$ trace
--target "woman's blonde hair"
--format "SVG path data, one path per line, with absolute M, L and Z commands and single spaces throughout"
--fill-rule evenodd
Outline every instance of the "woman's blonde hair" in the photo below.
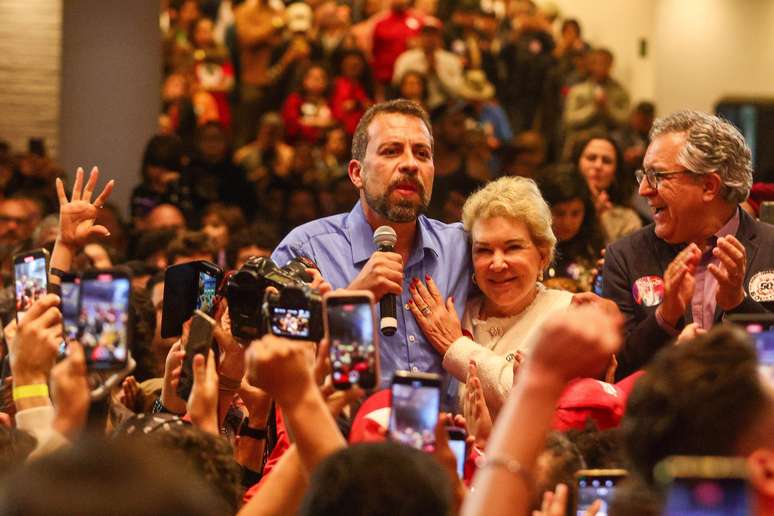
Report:
M 465 230 L 469 232 L 476 221 L 496 217 L 507 217 L 524 223 L 527 227 L 533 242 L 543 256 L 550 264 L 553 260 L 556 243 L 556 238 L 552 230 L 552 220 L 550 208 L 543 198 L 536 184 L 533 180 L 521 177 L 502 177 L 488 184 L 471 195 L 464 204 L 462 212 L 462 220 Z

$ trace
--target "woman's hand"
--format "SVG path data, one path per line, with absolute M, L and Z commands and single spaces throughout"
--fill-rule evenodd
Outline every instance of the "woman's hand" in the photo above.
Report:
M 427 286 L 414 277 L 409 288 L 412 298 L 408 303 L 411 311 L 427 339 L 438 353 L 443 356 L 454 341 L 462 336 L 462 327 L 454 307 L 454 297 L 448 298 L 445 304 L 434 281 L 430 276 L 426 275 Z
M 92 168 L 88 181 L 83 187 L 83 169 L 78 167 L 72 193 L 72 198 L 68 201 L 62 180 L 57 177 L 56 182 L 56 188 L 60 204 L 59 243 L 72 250 L 76 250 L 84 246 L 90 237 L 95 236 L 106 237 L 110 235 L 109 230 L 104 225 L 94 225 L 98 210 L 103 207 L 114 187 L 114 180 L 109 181 L 96 199 L 92 203 L 91 199 L 99 176 L 99 171 L 97 167 Z
M 485 401 L 482 385 L 478 376 L 477 366 L 475 362 L 471 360 L 468 366 L 468 374 L 465 386 L 466 403 L 464 403 L 464 415 L 469 435 L 474 437 L 476 446 L 481 450 L 485 450 L 493 425 L 491 415 Z

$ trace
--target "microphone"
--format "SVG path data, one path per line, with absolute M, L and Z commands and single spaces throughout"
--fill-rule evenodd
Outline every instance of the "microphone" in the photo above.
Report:
M 396 296 L 393 294 L 385 294 L 380 301 L 380 325 L 381 333 L 385 336 L 391 336 L 395 334 L 397 330 L 396 303 Z M 394 229 L 385 225 L 377 228 L 374 233 L 373 240 L 379 252 L 393 252 L 397 241 L 397 235 Z

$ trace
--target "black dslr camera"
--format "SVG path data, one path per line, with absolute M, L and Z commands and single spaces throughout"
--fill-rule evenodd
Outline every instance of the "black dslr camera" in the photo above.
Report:
M 263 257 L 251 257 L 240 269 L 229 278 L 226 288 L 226 297 L 230 314 L 232 334 L 236 337 L 249 340 L 260 337 L 269 332 L 279 336 L 303 340 L 319 341 L 323 335 L 321 296 L 318 291 L 309 287 L 305 282 L 313 278 L 304 270 L 311 265 L 298 257 L 280 269 L 271 259 Z

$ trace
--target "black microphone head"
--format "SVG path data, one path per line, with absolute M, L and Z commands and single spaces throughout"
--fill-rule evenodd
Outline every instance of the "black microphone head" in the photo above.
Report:
M 377 248 L 389 247 L 394 248 L 397 242 L 397 235 L 395 231 L 392 227 L 385 225 L 379 227 L 374 231 L 373 240 Z

